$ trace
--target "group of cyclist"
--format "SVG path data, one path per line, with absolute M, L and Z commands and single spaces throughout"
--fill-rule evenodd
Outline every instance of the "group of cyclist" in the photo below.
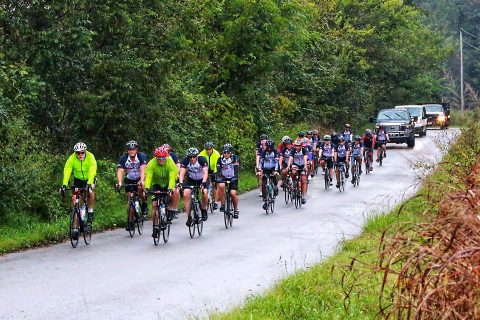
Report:
M 374 146 L 379 146 L 377 153 L 377 163 L 380 159 L 380 151 L 384 151 L 383 156 L 386 157 L 386 144 L 389 138 L 383 126 L 377 126 L 375 130 L 366 129 L 363 135 L 354 135 L 350 124 L 346 124 L 343 132 L 339 134 L 332 132 L 321 137 L 316 129 L 298 133 L 296 137 L 283 136 L 281 143 L 275 148 L 275 143 L 265 134 L 260 135 L 255 151 L 256 161 L 256 172 L 259 179 L 259 196 L 265 200 L 266 195 L 265 184 L 268 175 L 272 175 L 275 187 L 275 197 L 278 193 L 277 176 L 281 177 L 282 181 L 286 180 L 287 175 L 297 178 L 301 181 L 302 204 L 306 204 L 306 195 L 308 188 L 308 181 L 313 177 L 315 168 L 318 164 L 324 170 L 324 174 L 328 175 L 331 186 L 335 174 L 337 183 L 335 187 L 340 188 L 340 176 L 339 167 L 342 162 L 346 168 L 345 177 L 349 178 L 349 168 L 351 168 L 352 176 L 351 183 L 355 183 L 354 167 L 356 163 L 362 168 L 362 161 L 370 160 L 367 170 L 372 171 L 373 155 Z M 282 182 L 282 188 L 286 185 Z
M 214 211 L 220 206 L 220 211 L 225 211 L 225 190 L 227 180 L 234 210 L 233 219 L 239 218 L 238 195 L 239 156 L 234 153 L 234 147 L 228 143 L 224 145 L 221 153 L 215 149 L 212 142 L 206 142 L 201 153 L 196 147 L 188 148 L 186 157 L 181 160 L 167 143 L 155 149 L 153 158 L 147 162 L 147 155 L 139 151 L 137 141 L 131 140 L 126 143 L 126 152 L 120 157 L 117 167 L 117 179 L 116 188 L 119 192 L 123 185 L 128 196 L 136 191 L 141 201 L 142 220 L 148 215 L 148 195 L 157 191 L 166 192 L 169 196 L 167 211 L 167 218 L 170 223 L 178 214 L 181 194 L 183 194 L 183 207 L 187 217 L 186 225 L 191 226 L 194 220 L 190 215 L 190 196 L 193 188 L 197 187 L 202 192 L 201 219 L 206 221 L 208 217 L 207 207 L 209 194 L 208 189 L 213 187 Z M 330 186 L 336 173 L 337 188 L 339 188 L 339 175 L 338 164 L 345 163 L 347 179 L 350 166 L 352 170 L 352 183 L 354 183 L 353 167 L 355 163 L 360 164 L 368 157 L 373 163 L 373 150 L 376 143 L 379 147 L 377 154 L 377 161 L 389 138 L 383 127 L 379 127 L 373 132 L 368 128 L 362 136 L 354 136 L 350 125 L 346 123 L 344 131 L 340 134 L 334 132 L 320 137 L 318 130 L 310 130 L 298 133 L 297 137 L 284 136 L 278 146 L 265 134 L 261 135 L 255 150 L 257 175 L 259 179 L 260 196 L 266 198 L 265 188 L 266 176 L 271 175 L 274 183 L 274 196 L 278 195 L 278 182 L 284 189 L 287 175 L 298 177 L 301 182 L 302 204 L 305 204 L 309 181 L 313 176 L 315 166 L 320 165 L 330 180 Z M 74 153 L 70 155 L 64 167 L 63 184 L 60 191 L 65 193 L 72 171 L 74 175 L 73 188 L 86 189 L 88 214 L 87 221 L 91 223 L 94 218 L 94 206 L 97 166 L 95 158 L 84 142 L 79 142 L 73 146 Z M 152 200 L 152 220 L 158 227 L 157 203 Z M 159 229 L 154 227 L 152 236 L 157 237 Z M 373 170 L 371 166 L 366 170 Z

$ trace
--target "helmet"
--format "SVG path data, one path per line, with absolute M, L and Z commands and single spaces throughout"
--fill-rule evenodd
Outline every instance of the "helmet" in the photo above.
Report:
M 317 129 L 314 129 L 312 133 L 314 134 L 312 135 L 318 135 L 318 133 L 319 133 Z
M 266 134 L 261 134 L 260 136 L 260 140 L 267 140 L 268 139 L 268 135 Z
M 289 140 L 291 141 L 291 138 L 289 136 L 285 136 L 282 138 L 282 142 L 285 143 Z
M 306 135 L 313 135 L 313 132 L 311 130 L 307 130 Z
M 266 146 L 268 148 L 272 148 L 273 150 L 274 146 L 274 141 L 270 139 L 268 141 L 267 139 Z
M 344 140 L 346 139 L 342 136 L 340 136 L 338 140 L 340 142 L 346 141 Z
M 198 149 L 193 147 L 192 147 L 187 150 L 187 156 L 190 157 L 196 157 L 199 153 Z
M 336 132 L 332 132 L 331 134 L 331 138 L 333 138 L 337 137 L 337 133 Z
M 205 143 L 204 146 L 206 148 L 213 148 L 214 145 L 213 142 L 209 141 Z
M 355 137 L 355 141 L 361 141 L 361 137 L 358 135 L 356 136 Z
M 138 143 L 134 140 L 131 140 L 126 143 L 126 148 L 129 150 L 134 149 L 138 147 Z
M 380 129 L 384 129 L 384 126 L 383 125 L 379 125 L 378 128 Z
M 331 140 L 331 136 L 329 135 L 325 135 L 323 138 L 324 141 L 330 141 Z
M 87 150 L 87 148 L 86 144 L 82 142 L 77 142 L 79 143 L 75 144 L 74 149 L 73 147 L 74 152 L 85 151 Z
M 297 139 L 294 144 L 296 146 L 302 146 L 303 145 L 302 141 Z
M 367 134 L 371 134 L 372 133 L 371 129 L 366 129 L 365 132 Z
M 306 134 L 302 131 L 298 133 L 298 137 L 299 137 L 303 138 L 305 135 Z
M 154 153 L 155 157 L 160 158 L 158 157 L 164 158 L 169 156 L 169 152 L 168 151 L 165 147 L 161 146 L 161 147 L 156 148 Z
M 347 123 L 348 124 L 345 124 L 346 129 L 347 128 L 350 128 L 351 126 L 351 125 Z
M 285 140 L 284 143 L 287 144 L 294 142 L 293 141 L 289 136 L 288 139 Z
M 379 129 L 380 127 L 381 126 L 377 125 L 376 124 L 375 129 Z
M 166 144 L 164 144 L 161 146 L 169 151 L 171 150 L 171 149 L 170 145 L 165 143 Z
M 223 151 L 226 152 L 233 152 L 233 150 L 234 150 L 232 145 L 229 143 L 225 144 L 223 147 Z
M 302 141 L 304 144 L 308 144 L 309 140 L 308 138 L 304 137 L 302 140 Z

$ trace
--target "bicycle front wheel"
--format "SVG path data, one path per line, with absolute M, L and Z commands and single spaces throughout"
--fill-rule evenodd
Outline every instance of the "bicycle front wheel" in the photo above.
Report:
M 193 220 L 191 226 L 187 227 L 189 228 L 189 234 L 191 238 L 193 238 L 195 234 L 196 228 L 195 218 L 198 216 L 195 213 L 194 205 L 195 204 L 191 203 L 189 213 L 189 218 L 190 216 Z
M 134 216 L 135 210 L 133 206 L 133 204 L 130 204 L 128 209 L 127 212 L 127 217 L 128 217 L 127 221 L 127 225 L 129 229 L 129 234 L 131 238 L 133 238 L 135 234 L 135 220 Z
M 92 231 L 93 227 L 91 222 L 87 222 L 84 224 L 84 228 L 83 235 L 84 241 L 86 245 L 89 245 L 91 241 Z
M 70 223 L 69 232 L 71 244 L 73 248 L 76 248 L 78 244 L 80 233 L 80 229 L 79 225 L 80 217 L 78 210 L 79 209 L 73 209 L 70 218 Z
M 156 214 L 158 223 L 157 224 L 154 217 L 152 223 L 154 236 L 153 238 L 155 246 L 158 246 L 160 239 L 160 235 L 161 231 L 160 229 L 161 217 L 159 207 L 158 205 L 155 210 L 155 214 Z M 158 233 L 156 234 L 155 235 L 155 230 L 158 229 Z M 154 216 L 153 212 L 152 215 L 153 216 Z

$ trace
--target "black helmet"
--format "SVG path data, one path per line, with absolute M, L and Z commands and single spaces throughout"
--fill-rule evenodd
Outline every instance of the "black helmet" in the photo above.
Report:
M 260 140 L 267 140 L 268 139 L 268 135 L 266 134 L 261 134 L 260 136 Z
M 229 152 L 233 153 L 233 149 L 234 151 L 233 146 L 229 143 L 225 144 L 223 147 L 223 151 L 225 152 Z
M 361 137 L 358 135 L 356 136 L 355 137 L 355 141 L 361 141 Z
M 331 135 L 332 139 L 337 137 L 338 133 L 337 135 L 337 132 L 332 132 Z
M 301 140 L 297 139 L 294 143 L 294 146 L 303 146 L 303 144 Z
M 213 148 L 214 145 L 213 142 L 209 141 L 204 144 L 204 148 Z
M 345 141 L 345 138 L 342 136 L 341 135 L 338 139 L 339 142 L 341 142 Z
M 268 141 L 267 139 L 266 146 L 268 148 L 272 148 L 273 150 L 274 146 L 274 141 L 270 139 Z
M 303 138 L 305 135 L 306 134 L 302 131 L 298 133 L 298 137 Z
M 306 135 L 313 135 L 313 134 L 312 130 L 307 130 Z

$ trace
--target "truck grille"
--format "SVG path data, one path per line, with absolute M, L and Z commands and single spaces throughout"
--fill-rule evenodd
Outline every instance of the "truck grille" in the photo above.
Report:
M 400 126 L 398 125 L 386 125 L 385 127 L 387 132 L 392 131 L 400 131 Z

